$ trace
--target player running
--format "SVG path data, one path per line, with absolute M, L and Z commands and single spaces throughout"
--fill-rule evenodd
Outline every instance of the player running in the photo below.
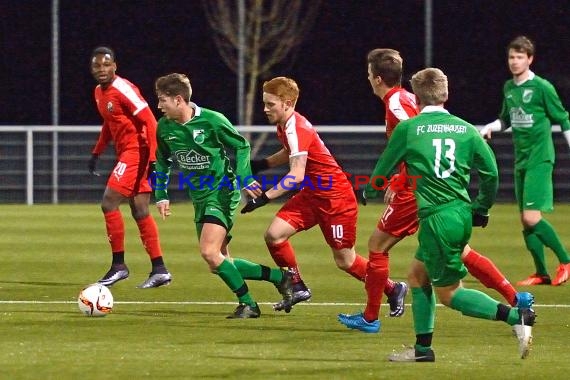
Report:
M 289 172 L 279 183 L 251 201 L 243 208 L 242 213 L 248 213 L 295 188 L 303 188 L 286 202 L 278 212 L 265 233 L 265 241 L 271 255 L 278 266 L 289 268 L 293 273 L 293 296 L 291 305 L 284 300 L 275 305 L 275 310 L 284 310 L 288 313 L 294 304 L 308 300 L 312 294 L 301 278 L 294 250 L 289 239 L 299 231 L 307 230 L 318 225 L 332 251 L 336 266 L 361 281 L 365 280 L 368 261 L 355 252 L 356 228 L 358 205 L 350 182 L 309 121 L 302 115 L 294 110 L 299 94 L 298 84 L 292 79 L 284 77 L 276 77 L 263 84 L 263 96 L 264 110 L 269 122 L 277 125 L 277 136 L 283 147 L 276 153 L 262 160 L 261 169 L 289 164 Z M 394 312 L 400 316 L 403 312 L 403 298 L 400 293 L 406 288 L 393 286 L 389 297 L 393 298 Z
M 155 181 L 155 194 L 158 209 L 163 219 L 170 215 L 170 204 L 167 188 L 171 166 L 175 160 L 183 175 L 183 184 L 194 205 L 196 230 L 198 234 L 200 253 L 212 273 L 217 274 L 238 299 L 238 306 L 227 318 L 258 318 L 261 314 L 260 308 L 250 292 L 245 279 L 261 280 L 273 283 L 286 301 L 290 302 L 292 294 L 290 272 L 276 268 L 272 268 L 245 260 L 230 257 L 228 245 L 232 237 L 230 233 L 234 223 L 235 212 L 241 200 L 240 187 L 251 186 L 250 194 L 262 194 L 259 185 L 251 175 L 250 164 L 250 146 L 247 140 L 238 133 L 226 117 L 218 112 L 200 107 L 191 101 L 192 90 L 189 79 L 183 74 L 173 73 L 157 79 L 155 84 L 158 100 L 158 106 L 165 115 L 159 120 L 157 134 L 158 145 Z M 227 154 L 228 150 L 235 153 L 236 169 L 234 170 Z
M 418 230 L 417 203 L 412 187 L 412 182 L 407 179 L 406 165 L 403 163 L 398 166 L 398 174 L 392 176 L 392 186 L 385 191 L 384 200 L 387 206 L 380 218 L 376 227 L 369 239 L 369 261 L 366 284 L 367 302 L 364 312 L 352 314 L 339 314 L 338 320 L 347 327 L 370 333 L 377 332 L 379 328 L 379 314 L 381 297 L 389 271 L 389 250 L 407 236 L 414 234 Z M 405 90 L 401 85 L 403 69 L 403 60 L 397 50 L 378 48 L 370 51 L 367 56 L 368 72 L 368 79 L 374 94 L 382 100 L 385 106 L 386 134 L 389 140 L 399 122 L 415 117 L 419 112 L 415 95 Z M 497 290 L 513 307 L 519 301 L 525 304 L 529 302 L 527 298 L 528 293 L 517 293 L 515 289 L 491 260 L 466 245 L 461 256 L 463 262 L 471 274 L 487 287 Z M 474 225 L 485 227 L 488 219 L 485 215 L 474 214 Z

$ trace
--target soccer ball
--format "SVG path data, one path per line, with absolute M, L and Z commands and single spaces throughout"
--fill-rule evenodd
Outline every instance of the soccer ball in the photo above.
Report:
M 113 307 L 113 297 L 111 292 L 106 286 L 96 283 L 85 286 L 80 292 L 78 298 L 78 305 L 79 309 L 84 315 L 97 317 L 101 317 L 105 316 L 111 312 Z

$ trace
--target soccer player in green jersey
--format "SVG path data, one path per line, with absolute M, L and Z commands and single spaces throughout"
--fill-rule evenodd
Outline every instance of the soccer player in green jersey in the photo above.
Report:
M 382 292 L 385 280 L 389 273 L 389 251 L 405 237 L 415 234 L 419 226 L 417 215 L 417 205 L 414 193 L 410 186 L 412 181 L 404 181 L 399 187 L 394 180 L 392 188 L 387 188 L 383 199 L 387 205 L 368 241 L 369 261 L 367 268 L 365 288 L 367 295 L 367 302 L 364 311 L 354 314 L 338 314 L 338 321 L 350 328 L 370 332 L 370 323 L 378 319 Z M 415 117 L 419 112 L 415 96 L 403 88 L 401 82 L 403 71 L 403 59 L 397 50 L 386 48 L 378 48 L 370 51 L 367 56 L 368 79 L 374 94 L 380 98 L 385 105 L 386 137 L 390 137 L 400 121 Z M 499 292 L 512 305 L 529 303 L 529 292 L 518 293 L 512 285 L 490 259 L 466 244 L 462 254 L 462 260 L 471 275 L 478 279 L 482 284 Z M 403 162 L 399 167 L 398 179 L 405 178 L 406 174 L 405 164 Z M 485 216 L 474 225 L 485 227 L 488 220 Z M 407 294 L 407 286 L 404 282 L 405 290 L 401 297 Z
M 495 300 L 480 291 L 463 288 L 461 279 L 466 276 L 467 270 L 461 259 L 461 254 L 471 235 L 473 221 L 478 216 L 486 216 L 494 202 L 498 185 L 498 172 L 494 155 L 475 127 L 445 110 L 444 105 L 448 98 L 448 84 L 446 75 L 439 69 L 428 68 L 414 74 L 411 81 L 413 90 L 419 101 L 420 114 L 413 118 L 401 121 L 395 129 L 385 150 L 378 160 L 370 181 L 365 190 L 367 197 L 377 197 L 382 176 L 387 176 L 401 161 L 405 162 L 409 176 L 416 179 L 415 194 L 418 206 L 419 230 L 418 236 L 419 246 L 411 265 L 408 278 L 413 298 L 412 307 L 416 340 L 415 346 L 389 356 L 390 361 L 407 362 L 435 362 L 435 355 L 431 347 L 435 318 L 436 293 L 441 303 L 468 316 L 491 320 L 501 320 L 514 327 L 519 341 L 519 352 L 522 359 L 529 354 L 535 314 L 530 307 L 510 307 Z M 472 204 L 467 190 L 472 168 L 476 169 L 480 179 L 478 196 Z
M 167 191 L 168 180 L 172 163 L 176 161 L 184 177 L 180 178 L 193 202 L 200 252 L 212 272 L 218 275 L 237 297 L 240 304 L 228 318 L 258 318 L 261 313 L 258 305 L 249 292 L 245 279 L 271 281 L 285 298 L 292 297 L 291 277 L 290 273 L 279 268 L 271 268 L 241 259 L 230 259 L 228 244 L 231 239 L 230 231 L 233 225 L 235 212 L 240 202 L 242 186 L 251 196 L 262 194 L 260 186 L 251 175 L 250 160 L 250 146 L 247 140 L 239 134 L 226 117 L 220 113 L 201 107 L 190 101 L 192 91 L 190 81 L 185 74 L 172 73 L 157 79 L 155 85 L 159 107 L 165 116 L 159 120 L 157 130 L 157 159 L 154 186 L 158 209 L 163 219 L 170 215 L 170 204 Z M 226 150 L 234 150 L 236 159 L 236 171 L 232 167 Z
M 552 176 L 555 159 L 555 153 L 552 136 L 552 122 L 559 123 L 566 139 L 570 146 L 570 127 L 569 114 L 564 108 L 552 84 L 548 81 L 536 75 L 530 69 L 534 56 L 535 48 L 533 42 L 524 36 L 518 36 L 507 46 L 508 64 L 513 77 L 505 83 L 503 90 L 503 103 L 499 118 L 482 129 L 480 133 L 490 139 L 493 131 L 500 131 L 512 127 L 513 142 L 515 151 L 515 193 L 519 208 L 525 243 L 533 258 L 536 272 L 516 285 L 560 285 L 568 280 L 570 273 L 570 257 L 553 226 L 542 217 L 542 212 L 553 212 L 553 191 Z M 559 261 L 556 276 L 552 281 L 547 270 L 544 252 L 544 246 L 553 250 Z

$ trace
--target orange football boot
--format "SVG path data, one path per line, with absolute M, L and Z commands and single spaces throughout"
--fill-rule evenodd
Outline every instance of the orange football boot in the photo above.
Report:
M 558 286 L 565 282 L 569 279 L 570 275 L 570 263 L 565 263 L 567 264 L 560 264 L 557 269 L 557 273 L 556 276 L 552 282 L 553 287 L 554 286 Z
M 549 276 L 547 275 L 540 275 L 535 273 L 531 275 L 527 278 L 516 283 L 517 286 L 523 286 L 542 285 L 549 285 L 551 284 L 551 280 Z

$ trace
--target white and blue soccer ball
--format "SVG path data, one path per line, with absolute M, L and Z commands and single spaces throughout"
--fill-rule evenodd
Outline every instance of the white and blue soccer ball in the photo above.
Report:
M 86 316 L 101 317 L 105 316 L 111 312 L 113 307 L 113 296 L 110 290 L 106 286 L 96 283 L 85 286 L 80 292 L 78 298 L 78 306 L 80 311 Z

